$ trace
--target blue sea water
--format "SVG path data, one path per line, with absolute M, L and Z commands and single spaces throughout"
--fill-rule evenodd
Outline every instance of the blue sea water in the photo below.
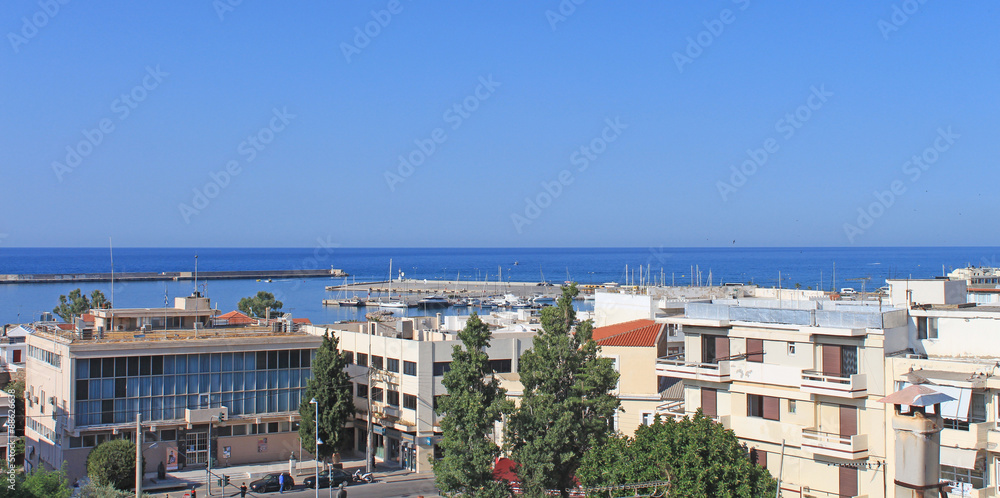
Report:
M 626 282 L 625 268 L 648 268 L 651 278 L 678 285 L 697 283 L 691 268 L 700 270 L 703 284 L 725 282 L 750 282 L 767 287 L 781 286 L 832 289 L 833 269 L 836 264 L 836 286 L 861 288 L 861 282 L 847 279 L 871 276 L 869 290 L 884 285 L 885 278 L 931 278 L 966 264 L 996 266 L 1000 247 L 798 248 L 426 248 L 395 249 L 379 248 L 329 248 L 321 245 L 315 248 L 119 248 L 114 250 L 115 272 L 192 271 L 197 254 L 199 271 L 341 268 L 359 282 L 388 279 L 390 258 L 395 276 L 401 270 L 407 279 L 471 279 L 496 281 L 501 270 L 503 281 L 575 281 L 583 283 Z M 263 290 L 273 293 L 294 316 L 308 318 L 317 324 L 357 318 L 359 311 L 322 306 L 322 299 L 337 297 L 324 286 L 342 283 L 344 279 L 283 279 L 268 283 L 251 280 L 215 280 L 200 283 L 201 290 L 223 311 L 234 310 L 239 299 Z M 108 248 L 0 248 L 0 274 L 109 272 L 112 268 Z M 55 306 L 59 296 L 79 287 L 88 293 L 95 288 L 110 296 L 109 283 L 0 285 L 0 323 L 28 322 Z M 114 299 L 118 307 L 163 307 L 164 297 L 172 298 L 193 292 L 193 282 L 116 282 Z

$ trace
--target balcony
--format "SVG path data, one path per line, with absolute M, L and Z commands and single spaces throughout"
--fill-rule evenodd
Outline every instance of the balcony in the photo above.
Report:
M 823 432 L 813 429 L 802 429 L 802 449 L 816 455 L 852 460 L 867 458 L 868 454 L 868 446 L 867 435 L 862 434 L 850 436 L 842 436 L 838 434 Z
M 862 398 L 867 396 L 867 389 L 866 376 L 862 374 L 855 374 L 848 376 L 828 375 L 815 370 L 804 370 L 801 374 L 801 388 L 803 392 L 845 398 Z
M 680 418 L 685 416 L 684 400 L 672 400 L 657 406 L 656 413 L 663 416 Z
M 978 422 L 962 423 L 958 424 L 958 429 L 954 424 L 949 424 L 950 420 L 945 420 L 945 428 L 941 431 L 940 440 L 942 446 L 950 446 L 971 449 L 986 449 L 988 442 L 997 440 L 999 434 L 995 435 L 996 422 Z
M 722 382 L 727 383 L 731 381 L 730 374 L 730 361 L 721 361 L 718 363 L 702 363 L 690 362 L 683 360 L 677 360 L 661 358 L 657 360 L 656 369 L 657 375 L 678 378 L 688 380 L 698 380 L 712 382 Z

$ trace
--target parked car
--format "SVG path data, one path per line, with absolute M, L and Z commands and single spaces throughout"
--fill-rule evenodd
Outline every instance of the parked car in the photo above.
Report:
M 331 486 L 335 487 L 339 486 L 343 483 L 349 485 L 352 481 L 352 475 L 341 469 L 332 469 L 319 473 L 319 488 L 326 488 Z M 307 489 L 315 489 L 316 477 L 315 475 L 310 475 L 304 479 L 304 484 Z
M 251 491 L 259 493 L 264 492 L 274 492 L 279 491 L 280 487 L 279 480 L 279 475 L 284 475 L 284 488 L 286 491 L 291 490 L 294 485 L 294 480 L 290 474 L 286 472 L 284 473 L 276 473 L 268 474 L 250 483 L 249 487 Z
M 840 294 L 847 295 L 851 295 L 856 294 L 856 292 L 854 288 L 846 287 L 840 289 Z

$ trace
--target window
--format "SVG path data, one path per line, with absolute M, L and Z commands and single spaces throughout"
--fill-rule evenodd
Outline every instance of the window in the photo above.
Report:
M 403 394 L 403 407 L 407 409 L 411 409 L 415 410 L 417 407 L 417 400 L 416 396 L 409 394 Z
M 399 359 L 389 358 L 386 360 L 387 364 L 387 371 L 399 373 Z
M 377 402 L 383 402 L 383 388 L 373 387 L 371 390 L 371 397 L 372 401 Z
M 985 487 L 985 472 L 981 470 L 963 468 L 950 466 L 942 464 L 940 467 L 940 479 L 951 482 L 954 487 L 958 489 L 968 488 L 977 489 L 981 489 Z
M 232 434 L 232 428 L 229 426 L 221 426 L 217 428 L 217 436 L 220 437 L 224 437 L 231 436 Z
M 417 366 L 415 362 L 407 361 L 403 361 L 403 375 L 417 376 Z
M 641 416 L 641 424 L 644 425 L 652 425 L 654 418 L 654 414 L 650 412 L 644 412 Z
M 357 353 L 357 365 L 367 367 L 368 365 L 368 355 L 364 353 Z
M 371 367 L 378 370 L 383 370 L 383 356 L 371 355 Z
M 780 419 L 778 407 L 778 398 L 774 397 L 749 394 L 747 396 L 747 417 L 757 417 L 776 421 Z
M 495 360 L 490 360 L 490 367 L 494 373 L 510 373 L 512 370 L 512 359 L 497 359 Z
M 442 376 L 450 370 L 450 362 L 435 362 L 433 368 L 433 376 Z
M 160 430 L 160 441 L 172 441 L 176 440 L 176 430 Z
M 399 392 L 394 390 L 387 390 L 387 401 L 389 405 L 397 407 L 399 406 Z
M 764 349 L 763 340 L 759 339 L 747 339 L 746 342 L 747 361 L 750 362 L 763 363 Z
M 367 398 L 368 396 L 368 386 L 364 384 L 358 383 L 357 386 L 357 397 L 363 398 Z
M 793 342 L 789 342 L 787 345 L 787 354 L 790 356 L 794 356 L 796 351 L 796 344 Z
M 938 339 L 938 317 L 917 317 L 917 339 Z
M 706 416 L 713 418 L 717 417 L 717 390 L 712 388 L 703 388 L 701 390 L 701 409 Z
M 750 451 L 750 459 L 752 464 L 758 465 L 766 469 L 767 467 L 767 455 L 766 451 L 755 448 Z
M 788 402 L 788 412 L 793 414 L 796 413 L 796 400 L 789 399 Z
M 354 362 L 354 353 L 351 351 L 344 351 L 343 353 L 346 358 L 347 363 L 349 364 L 353 364 Z
M 973 393 L 971 396 L 971 402 L 969 416 L 969 423 L 977 423 L 986 422 L 986 394 L 982 393 Z

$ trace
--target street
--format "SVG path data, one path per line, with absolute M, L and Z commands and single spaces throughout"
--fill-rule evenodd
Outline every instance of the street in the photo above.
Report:
M 438 495 L 432 474 L 415 474 L 408 476 L 394 476 L 389 482 L 381 481 L 368 484 L 357 484 L 351 485 L 346 488 L 349 498 L 415 497 L 422 496 L 430 498 Z M 291 498 L 306 498 L 315 496 L 315 490 L 302 488 L 302 485 L 297 485 L 293 490 L 280 494 L 275 492 L 260 494 L 248 493 L 247 496 L 279 496 Z M 239 497 L 239 492 L 230 486 L 224 494 L 215 489 L 212 496 L 229 498 L 234 496 Z M 159 497 L 179 497 L 184 496 L 182 490 L 166 493 L 159 493 L 152 495 Z M 318 495 L 322 498 L 336 496 L 337 489 L 330 490 L 321 488 Z M 197 490 L 199 498 L 208 496 L 203 486 Z

